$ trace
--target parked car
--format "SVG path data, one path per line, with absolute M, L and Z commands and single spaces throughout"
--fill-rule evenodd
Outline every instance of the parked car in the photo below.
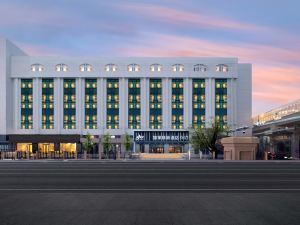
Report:
M 284 152 L 268 152 L 268 160 L 291 160 L 294 158 L 291 155 Z

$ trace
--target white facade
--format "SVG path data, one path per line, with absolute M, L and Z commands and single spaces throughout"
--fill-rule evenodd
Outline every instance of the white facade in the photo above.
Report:
M 192 126 L 192 79 L 197 78 L 205 79 L 205 113 L 207 127 L 215 115 L 215 79 L 227 79 L 227 85 L 228 105 L 227 110 L 228 118 L 227 125 L 233 129 L 239 127 L 251 125 L 252 99 L 252 73 L 251 64 L 239 64 L 237 58 L 208 58 L 198 57 L 188 58 L 132 57 L 120 58 L 116 57 L 88 58 L 35 57 L 27 55 L 5 39 L 0 39 L 0 135 L 53 134 L 57 135 L 66 134 L 75 134 L 82 135 L 88 132 L 94 135 L 101 135 L 108 131 L 114 135 L 122 135 L 126 132 L 133 134 L 132 130 L 128 129 L 128 78 L 139 78 L 141 85 L 141 130 L 149 130 L 149 78 L 162 78 L 162 87 L 163 123 L 162 130 L 172 130 L 171 124 L 172 108 L 171 104 L 172 90 L 171 83 L 174 78 L 184 79 L 184 130 Z M 106 78 L 119 78 L 119 96 L 120 100 L 119 119 L 119 129 L 106 129 Z M 62 124 L 63 118 L 63 78 L 76 78 L 76 129 L 64 129 Z M 84 83 L 86 78 L 97 78 L 97 129 L 85 130 L 84 125 Z M 20 85 L 21 79 L 29 79 L 33 79 L 33 129 L 21 129 L 20 114 Z M 54 129 L 42 129 L 41 84 L 43 78 L 54 78 Z M 56 71 L 56 65 L 64 63 L 68 67 L 67 71 Z M 206 71 L 194 71 L 194 66 L 198 64 L 206 65 Z M 31 66 L 38 63 L 45 68 L 41 71 L 32 71 Z M 139 65 L 139 71 L 128 71 L 128 64 L 135 64 Z M 117 66 L 116 71 L 106 71 L 106 64 L 113 64 Z M 172 66 L 176 64 L 184 65 L 182 71 L 173 71 Z M 159 71 L 153 72 L 150 67 L 153 64 L 158 64 L 162 66 Z M 87 71 L 81 71 L 80 65 L 87 64 L 93 66 Z M 228 66 L 228 70 L 220 71 L 215 67 L 220 64 Z

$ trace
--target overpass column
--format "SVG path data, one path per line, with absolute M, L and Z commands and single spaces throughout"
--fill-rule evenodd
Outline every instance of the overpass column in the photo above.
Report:
M 299 158 L 300 138 L 300 132 L 299 134 L 296 130 L 291 136 L 291 156 L 295 158 Z

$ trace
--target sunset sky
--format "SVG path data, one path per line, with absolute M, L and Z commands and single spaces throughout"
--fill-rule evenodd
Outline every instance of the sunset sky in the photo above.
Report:
M 150 1 L 140 0 L 133 1 L 117 0 L 106 1 L 102 0 L 42 0 L 0 0 L 0 35 L 9 39 L 31 55 L 72 56 L 176 56 L 207 56 L 238 57 L 240 62 L 253 63 L 253 116 L 278 106 L 300 98 L 300 0 L 294 0 L 168 0 L 154 0 Z

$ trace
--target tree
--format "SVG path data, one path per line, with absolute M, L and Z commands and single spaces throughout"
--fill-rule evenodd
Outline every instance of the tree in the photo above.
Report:
M 190 142 L 194 149 L 201 151 L 203 151 L 207 149 L 213 154 L 213 158 L 216 158 L 219 150 L 217 146 L 218 146 L 217 142 L 220 138 L 225 136 L 226 130 L 221 125 L 219 121 L 215 120 L 214 121 L 211 125 L 211 127 L 206 128 L 202 128 L 199 126 L 195 128 L 192 129 L 191 134 Z
M 132 140 L 129 134 L 126 132 L 124 137 L 124 141 L 125 149 L 127 152 L 131 150 L 132 142 Z
M 88 152 L 86 153 L 90 153 L 93 149 L 94 147 L 94 143 L 92 142 L 93 136 L 89 133 L 87 133 L 86 138 L 83 144 L 84 145 L 84 149 Z
M 111 135 L 107 132 L 108 133 L 104 134 L 103 138 L 103 142 L 102 142 L 105 155 L 106 155 L 106 158 L 108 158 L 108 155 L 112 148 L 111 137 Z

